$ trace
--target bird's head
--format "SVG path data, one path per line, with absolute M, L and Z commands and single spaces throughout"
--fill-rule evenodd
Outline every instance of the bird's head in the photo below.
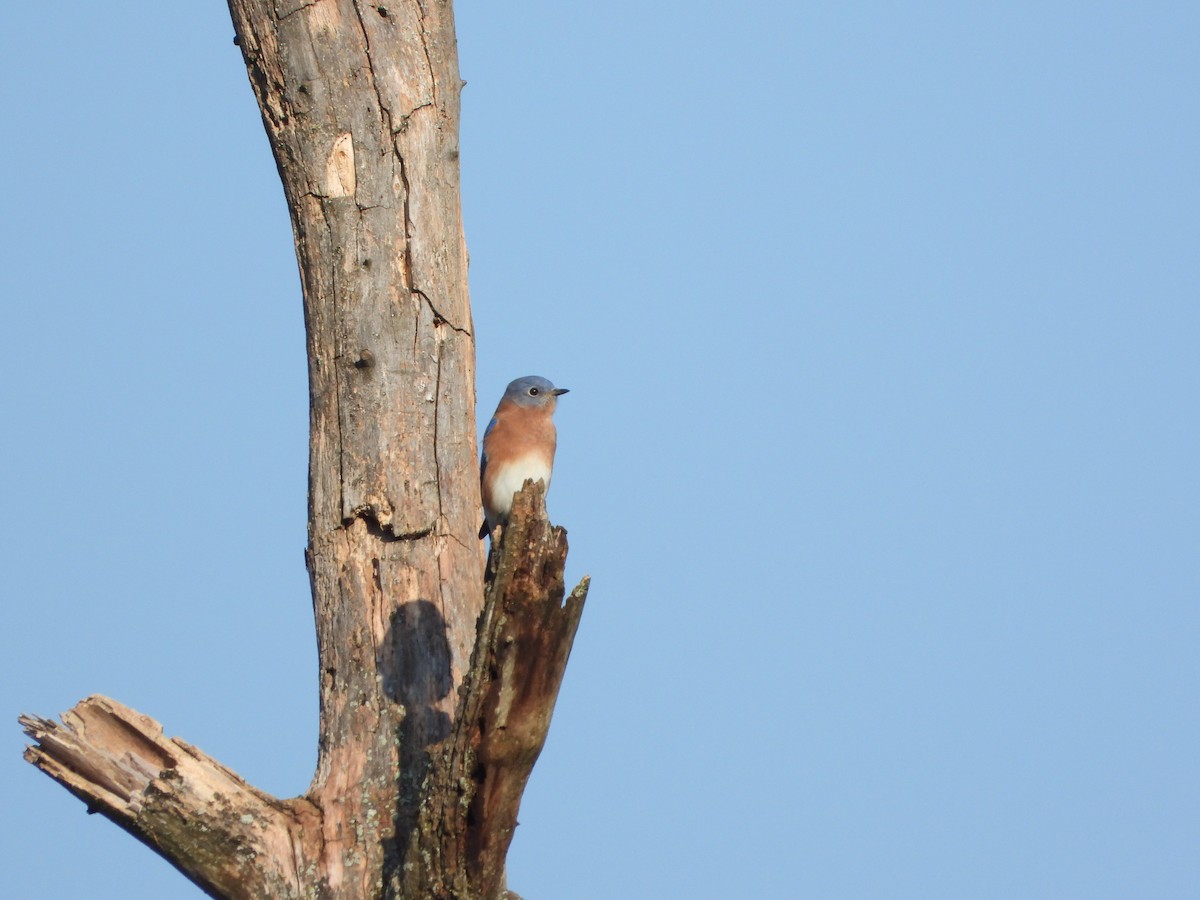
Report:
M 503 400 L 528 408 L 554 408 L 558 396 L 567 393 L 568 389 L 555 387 L 549 380 L 538 376 L 526 376 L 512 381 L 507 387 Z

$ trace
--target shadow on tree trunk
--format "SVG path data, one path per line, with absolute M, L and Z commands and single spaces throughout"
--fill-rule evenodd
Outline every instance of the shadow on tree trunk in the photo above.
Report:
M 435 605 L 422 599 L 397 608 L 382 653 L 396 656 L 384 670 L 401 673 L 387 691 L 405 710 L 396 738 L 401 782 L 391 849 L 384 848 L 387 897 L 493 900 L 512 896 L 505 885 L 505 859 L 515 830 L 521 795 L 545 739 L 588 589 L 586 577 L 567 597 L 562 579 L 567 547 L 565 530 L 547 523 L 541 484 L 528 484 L 515 498 L 512 516 L 490 561 L 486 600 L 469 669 L 460 690 L 454 723 L 435 705 L 450 689 L 449 666 L 444 677 L 403 679 L 407 659 L 448 658 L 444 624 Z M 35 745 L 26 749 L 26 759 L 167 859 L 211 896 L 234 898 L 329 898 L 346 896 L 319 865 L 329 854 L 322 807 L 310 797 L 282 801 L 258 791 L 224 766 L 178 738 L 166 738 L 157 722 L 106 697 L 92 696 L 64 715 L 62 724 L 33 716 L 20 717 Z
M 564 528 L 549 525 L 545 513 L 543 485 L 529 482 L 515 498 L 509 524 L 497 530 L 498 542 L 489 559 L 486 603 L 480 618 L 471 666 L 460 690 L 454 732 L 434 752 L 416 835 L 399 876 L 414 875 L 417 883 L 440 885 L 439 871 L 459 881 L 443 883 L 448 896 L 492 899 L 505 896 L 505 858 L 515 830 L 521 795 L 546 738 L 558 692 L 590 585 L 587 577 L 566 597 L 563 576 L 568 546 Z
M 300 270 L 308 345 L 310 417 L 308 562 L 317 639 L 320 713 L 317 770 L 305 796 L 284 801 L 265 794 L 189 743 L 164 736 L 157 722 L 106 697 L 90 696 L 56 722 L 26 715 L 27 760 L 151 847 L 214 897 L 376 900 L 381 897 L 495 900 L 506 895 L 504 865 L 523 788 L 542 746 L 587 591 L 587 579 L 564 600 L 565 531 L 546 522 L 542 487 L 530 485 L 518 497 L 487 571 L 476 533 L 480 508 L 474 382 L 475 349 L 459 191 L 460 78 L 451 1 L 397 0 L 382 7 L 356 0 L 228 0 L 234 27 L 287 198 Z

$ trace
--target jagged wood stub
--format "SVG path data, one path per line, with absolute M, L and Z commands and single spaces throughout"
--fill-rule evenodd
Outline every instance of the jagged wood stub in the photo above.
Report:
M 160 853 L 211 896 L 226 898 L 335 898 L 360 896 L 444 900 L 502 900 L 519 896 L 507 890 L 505 864 L 525 786 L 543 745 L 591 582 L 586 578 L 565 598 L 566 531 L 546 521 L 543 485 L 528 482 L 515 499 L 509 524 L 497 532 L 499 543 L 490 560 L 487 594 L 468 673 L 459 691 L 454 728 L 443 741 L 426 749 L 419 813 L 406 839 L 403 859 L 369 895 L 330 883 L 322 862 L 328 858 L 322 808 L 310 798 L 279 800 L 257 790 L 224 766 L 178 738 L 164 738 L 159 723 L 104 696 L 89 697 L 63 716 L 62 724 L 29 715 L 20 719 L 35 745 L 26 749 L 26 759 L 71 791 L 93 811 L 100 812 Z
M 165 738 L 155 721 L 98 695 L 81 702 L 58 723 L 26 715 L 29 760 L 88 804 L 151 846 L 212 896 L 363 900 L 385 897 L 491 900 L 504 894 L 503 865 L 522 788 L 541 745 L 587 586 L 580 587 L 559 614 L 565 533 L 546 524 L 540 499 L 527 524 L 511 524 L 491 588 L 494 606 L 476 650 L 476 626 L 485 605 L 483 552 L 476 536 L 480 505 L 474 413 L 474 347 L 459 196 L 458 127 L 460 89 L 452 6 L 449 0 L 228 0 L 234 27 L 288 201 L 303 290 L 310 384 L 309 564 L 319 660 L 320 728 L 317 771 L 304 798 L 272 799 L 184 741 Z
M 461 689 L 454 733 L 436 750 L 420 815 L 418 843 L 402 871 L 456 899 L 505 897 L 505 859 L 516 827 L 519 804 L 530 773 L 543 746 L 590 583 L 587 577 L 566 597 L 563 576 L 568 546 L 565 530 L 547 522 L 542 484 L 528 481 L 515 498 L 510 517 L 489 560 L 488 589 L 468 676 Z M 458 824 L 465 813 L 466 829 Z

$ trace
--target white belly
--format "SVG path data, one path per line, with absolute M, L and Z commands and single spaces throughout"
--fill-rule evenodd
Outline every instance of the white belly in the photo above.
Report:
M 542 481 L 548 491 L 551 479 L 551 469 L 541 455 L 532 455 L 523 458 L 502 468 L 497 471 L 492 497 L 494 512 L 499 514 L 499 518 L 506 518 L 511 510 L 514 494 L 522 488 L 526 480 Z M 489 516 L 489 527 L 495 524 Z

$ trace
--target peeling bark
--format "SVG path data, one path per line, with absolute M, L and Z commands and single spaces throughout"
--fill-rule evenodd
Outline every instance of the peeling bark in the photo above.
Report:
M 517 823 L 519 803 L 532 768 L 544 744 L 558 692 L 589 587 L 586 577 L 565 600 L 563 575 L 567 551 L 566 531 L 546 521 L 543 485 L 530 483 L 515 497 L 510 519 L 490 560 L 487 599 L 468 676 L 462 687 L 454 733 L 438 749 L 423 801 L 415 846 L 408 856 L 397 895 L 415 896 L 418 884 L 447 891 L 444 896 L 493 898 L 505 894 L 504 863 Z M 465 809 L 467 828 L 459 827 Z
M 354 0 L 229 0 L 231 14 L 288 201 L 303 289 L 310 378 L 309 567 L 319 654 L 320 730 L 317 770 L 304 798 L 271 798 L 178 738 L 164 738 L 157 722 L 102 696 L 87 698 L 56 722 L 24 715 L 30 762 L 161 854 L 213 897 L 489 899 L 505 897 L 504 864 L 524 783 L 541 748 L 586 593 L 586 582 L 562 605 L 565 532 L 546 523 L 542 490 L 530 485 L 519 499 L 485 585 L 475 433 L 474 349 L 459 198 L 458 148 L 459 80 L 451 3 L 446 0 L 402 0 L 382 6 Z

